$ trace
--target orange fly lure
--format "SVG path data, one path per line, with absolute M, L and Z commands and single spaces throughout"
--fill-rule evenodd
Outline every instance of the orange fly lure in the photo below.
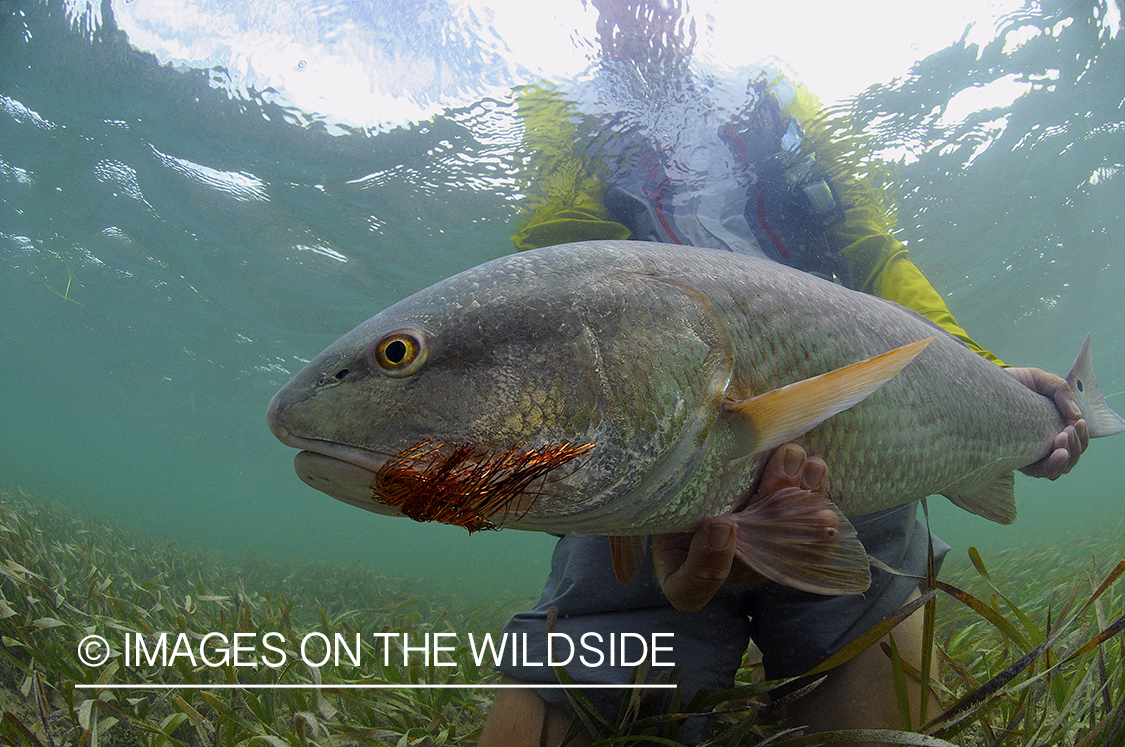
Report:
M 392 457 L 378 470 L 371 485 L 373 498 L 387 505 L 398 508 L 401 514 L 420 522 L 432 521 L 464 527 L 471 532 L 499 528 L 490 520 L 494 516 L 516 509 L 526 513 L 542 493 L 548 473 L 573 460 L 585 456 L 594 448 L 593 444 L 554 443 L 531 449 L 520 447 L 489 453 L 467 445 L 448 446 L 427 440 Z

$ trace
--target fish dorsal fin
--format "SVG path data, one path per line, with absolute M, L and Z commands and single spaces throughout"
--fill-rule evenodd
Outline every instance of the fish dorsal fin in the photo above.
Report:
M 1094 438 L 1112 435 L 1125 431 L 1125 420 L 1109 407 L 1100 391 L 1094 372 L 1090 347 L 1091 336 L 1087 334 L 1076 360 L 1067 376 L 1066 380 L 1083 416 L 1087 421 L 1090 437 Z
M 834 595 L 865 592 L 870 584 L 870 570 L 867 552 L 857 537 L 856 530 L 836 505 L 822 494 L 789 486 L 756 501 L 732 515 L 738 529 L 736 537 L 736 555 L 756 572 L 777 583 L 813 593 Z
M 613 568 L 616 577 L 622 585 L 628 585 L 637 574 L 643 565 L 646 557 L 646 544 L 644 535 L 635 535 L 627 536 L 615 535 L 610 537 L 610 548 Z
M 931 337 L 811 378 L 805 379 L 745 400 L 724 402 L 724 411 L 745 421 L 752 434 L 748 453 L 759 453 L 771 450 L 802 435 L 834 415 L 855 406 L 892 378 L 935 338 Z
M 1011 524 L 1015 521 L 1017 513 L 1014 492 L 1014 473 L 1009 472 L 996 479 L 979 490 L 965 491 L 948 490 L 940 493 L 960 508 L 995 522 L 1006 525 Z

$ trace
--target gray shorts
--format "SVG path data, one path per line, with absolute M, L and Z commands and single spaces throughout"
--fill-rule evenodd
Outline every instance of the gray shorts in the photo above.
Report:
M 655 664 L 649 674 L 650 681 L 662 671 L 679 684 L 679 702 L 686 705 L 701 688 L 713 693 L 731 688 L 750 638 L 761 649 L 767 679 L 802 675 L 901 607 L 918 583 L 872 568 L 872 586 L 862 595 L 822 596 L 771 584 L 741 591 L 721 591 L 701 610 L 690 614 L 673 609 L 656 582 L 649 557 L 644 568 L 626 588 L 613 575 L 607 536 L 568 535 L 560 539 L 553 554 L 551 574 L 534 609 L 514 616 L 503 631 L 519 644 L 519 653 L 498 669 L 533 684 L 558 682 L 548 661 L 561 662 L 574 652 L 565 670 L 578 683 L 626 684 L 633 675 L 633 664 L 647 646 Z M 903 573 L 925 576 L 929 533 L 916 517 L 916 502 L 886 511 L 851 519 L 868 553 Z M 609 718 L 616 713 L 623 691 L 610 689 L 583 691 Z M 545 621 L 550 607 L 557 608 L 556 634 L 549 652 Z M 546 701 L 567 706 L 565 691 L 540 689 Z M 939 565 L 950 547 L 934 537 L 934 552 Z M 651 653 L 652 645 L 661 646 L 658 656 Z

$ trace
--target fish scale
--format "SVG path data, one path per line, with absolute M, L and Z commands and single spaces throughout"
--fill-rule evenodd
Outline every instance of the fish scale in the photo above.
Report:
M 753 258 L 679 250 L 658 252 L 659 270 L 697 287 L 712 299 L 733 339 L 736 352 L 735 382 L 742 390 L 727 393 L 728 398 L 742 399 L 835 369 L 935 334 L 939 337 L 915 361 L 864 402 L 835 416 L 796 440 L 810 453 L 822 456 L 828 464 L 827 489 L 847 515 L 861 515 L 931 495 L 965 475 L 974 475 L 959 487 L 989 484 L 999 475 L 1038 460 L 1064 423 L 1053 403 L 1027 389 L 915 313 L 885 301 L 850 291 L 808 275 Z M 715 516 L 730 510 L 754 485 L 765 457 L 750 463 L 722 499 L 710 502 Z M 705 481 L 697 487 L 701 495 L 714 487 Z M 955 416 L 950 413 L 950 403 L 956 403 Z M 996 433 L 1012 434 L 999 440 Z

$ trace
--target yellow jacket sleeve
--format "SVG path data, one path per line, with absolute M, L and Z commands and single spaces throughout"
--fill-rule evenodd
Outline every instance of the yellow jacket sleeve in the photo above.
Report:
M 526 193 L 528 197 L 527 215 L 518 225 L 512 240 L 518 251 L 574 241 L 604 239 L 626 239 L 630 237 L 629 228 L 611 218 L 604 204 L 608 170 L 605 164 L 591 157 L 582 143 L 575 122 L 578 116 L 572 104 L 559 98 L 552 89 L 540 86 L 524 86 L 517 90 L 517 115 L 523 120 L 525 144 L 529 151 Z
M 960 340 L 976 353 L 1000 366 L 1008 366 L 992 353 L 981 346 L 958 324 L 941 296 L 909 258 L 907 248 L 890 234 L 889 225 L 892 219 L 869 179 L 855 177 L 854 153 L 864 145 L 840 133 L 841 128 L 820 114 L 820 104 L 804 85 L 790 87 L 792 99 L 784 104 L 784 111 L 803 123 L 819 165 L 829 173 L 845 207 L 844 220 L 827 231 L 829 240 L 851 268 L 856 289 L 897 303 L 921 314 Z
M 626 226 L 612 219 L 603 202 L 608 185 L 608 166 L 591 155 L 577 128 L 578 111 L 548 86 L 529 85 L 517 89 L 517 115 L 524 124 L 524 143 L 529 152 L 525 189 L 527 209 L 512 238 L 515 249 L 522 250 L 581 240 L 628 239 L 632 235 Z M 890 300 L 917 311 L 965 343 L 971 350 L 1002 366 L 1007 365 L 973 340 L 956 322 L 943 299 L 907 256 L 907 248 L 888 233 L 889 217 L 876 190 L 867 181 L 854 177 L 854 142 L 844 143 L 836 137 L 840 133 L 820 115 L 821 104 L 804 85 L 793 85 L 781 77 L 770 86 L 776 91 L 784 112 L 806 125 L 806 134 L 821 165 L 827 169 L 847 208 L 844 221 L 829 230 L 829 239 L 851 267 L 858 290 Z
M 852 268 L 859 290 L 894 302 L 918 312 L 960 340 L 974 352 L 1001 366 L 1008 366 L 992 353 L 981 346 L 958 324 L 941 296 L 923 274 L 909 259 L 906 247 L 887 232 L 884 223 L 871 214 L 874 210 L 868 207 L 847 210 L 844 224 L 831 231 L 839 241 L 851 239 L 840 252 Z

